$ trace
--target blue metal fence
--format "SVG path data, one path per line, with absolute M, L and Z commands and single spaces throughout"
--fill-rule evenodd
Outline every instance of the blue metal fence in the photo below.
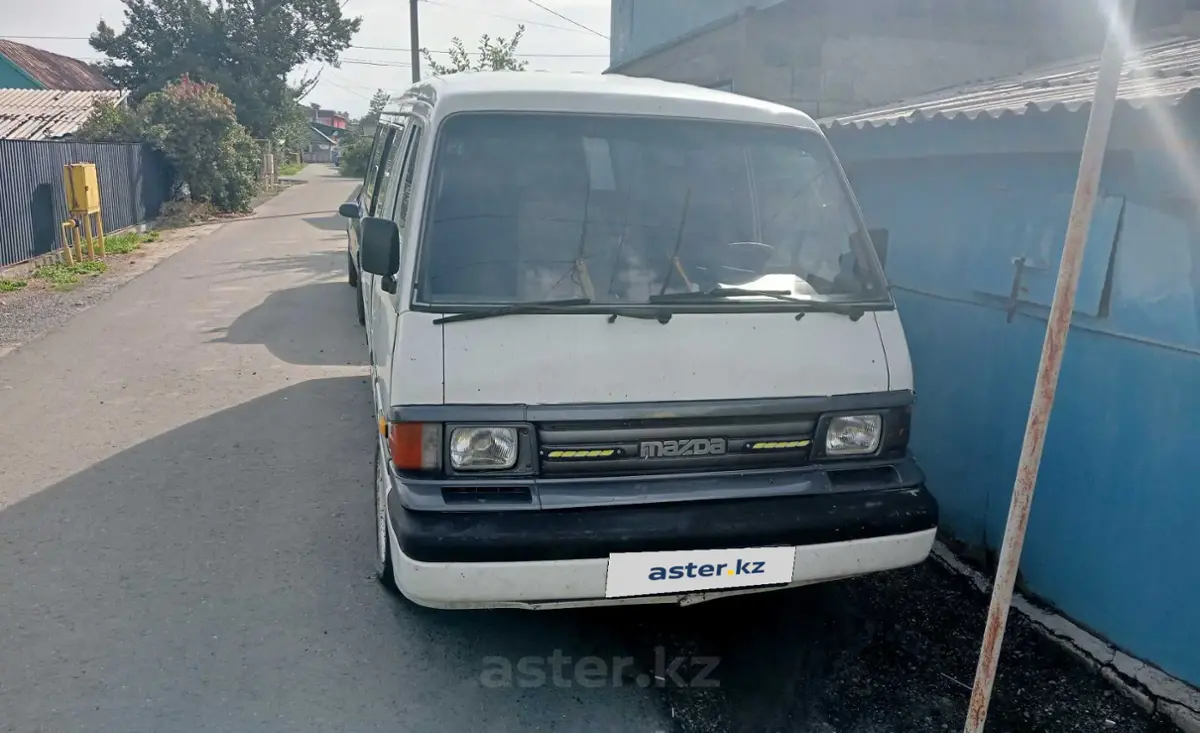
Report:
M 1021 561 L 1022 587 L 1128 653 L 1194 685 L 1200 685 L 1200 645 L 1195 641 L 1200 603 L 1200 497 L 1195 477 L 1200 474 L 1200 225 L 1192 176 L 1199 158 L 1161 130 L 1194 130 L 1200 120 L 1200 97 L 1176 107 L 1156 100 L 1118 110 L 1079 280 L 1078 296 Z M 829 136 L 851 179 L 869 226 L 889 230 L 887 272 L 908 336 L 919 403 L 913 417 L 912 446 L 938 499 L 942 530 L 975 551 L 1000 548 L 1076 178 L 1087 112 L 1029 106 L 1023 113 L 926 119 L 865 128 L 835 128 Z
M 61 245 L 60 225 L 67 217 L 63 178 L 63 166 L 70 163 L 90 162 L 96 164 L 101 192 L 102 213 L 106 231 L 112 231 L 143 222 L 156 215 L 169 194 L 171 177 L 163 158 L 147 146 L 138 144 L 102 144 L 42 141 L 0 140 L 0 266 L 16 263 L 51 252 Z

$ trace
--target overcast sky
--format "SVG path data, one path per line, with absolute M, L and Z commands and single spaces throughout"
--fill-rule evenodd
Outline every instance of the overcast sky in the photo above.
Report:
M 444 58 L 452 37 L 459 35 L 470 49 L 481 34 L 509 37 L 522 21 L 527 30 L 519 51 L 529 63 L 529 70 L 600 72 L 607 66 L 608 39 L 580 28 L 527 0 L 420 0 L 421 45 L 435 51 L 436 58 Z M 26 2 L 0 0 L 6 6 L 0 36 L 88 61 L 99 60 L 99 54 L 84 41 L 102 18 L 116 27 L 122 25 L 124 4 L 119 0 L 41 0 Z M 372 93 L 379 88 L 400 93 L 411 81 L 408 52 L 352 47 L 343 53 L 344 63 L 337 69 L 327 67 L 321 70 L 321 81 L 306 100 L 361 116 Z M 362 28 L 353 41 L 355 47 L 409 48 L 408 0 L 346 0 L 344 13 L 363 17 Z M 541 5 L 605 36 L 609 35 L 609 0 L 537 0 Z M 79 37 L 72 38 L 25 38 L 20 36 Z M 307 71 L 316 72 L 320 65 L 314 63 Z

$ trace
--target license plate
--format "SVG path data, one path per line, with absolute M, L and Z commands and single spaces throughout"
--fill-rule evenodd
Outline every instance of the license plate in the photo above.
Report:
M 605 597 L 623 597 L 731 589 L 791 583 L 796 550 L 790 547 L 624 553 L 614 553 L 609 555 Z

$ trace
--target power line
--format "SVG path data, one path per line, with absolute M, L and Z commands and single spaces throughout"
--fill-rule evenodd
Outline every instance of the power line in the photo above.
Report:
M 30 36 L 12 35 L 3 35 L 0 39 L 11 40 L 67 40 L 86 41 L 91 40 L 87 37 L 55 36 L 40 36 L 34 35 Z
M 422 0 L 420 1 L 430 5 L 463 10 L 480 15 L 488 16 L 513 21 L 527 25 L 543 27 L 564 32 L 577 33 L 581 34 L 590 32 L 560 25 L 552 24 L 511 16 L 484 11 L 469 7 L 445 2 L 441 0 Z
M 609 54 L 583 54 L 561 53 L 518 53 L 513 55 L 517 57 L 542 58 L 609 58 Z M 358 45 L 352 44 L 350 48 L 366 50 L 388 51 L 395 52 L 410 52 L 411 48 L 395 47 Z M 450 51 L 430 50 L 429 53 L 446 54 L 450 54 Z
M 411 67 L 411 62 L 391 61 L 382 61 L 363 59 L 351 59 L 341 58 L 338 63 L 385 67 L 394 68 L 404 68 Z
M 516 53 L 516 57 L 537 58 L 609 58 L 609 54 L 542 53 Z M 11 40 L 63 40 L 84 41 L 91 40 L 86 37 L 54 36 L 0 36 L 0 39 Z M 412 52 L 408 47 L 372 46 L 351 44 L 350 48 L 369 50 L 404 52 Z M 450 51 L 430 50 L 431 53 L 442 54 L 449 54 Z M 555 26 L 549 26 L 557 29 L 575 32 L 582 32 Z
M 589 32 L 602 38 L 609 39 L 607 36 L 593 29 L 543 5 L 535 0 L 527 0 L 528 2 L 541 9 L 584 30 Z
M 327 78 L 323 81 L 328 84 L 354 95 L 365 100 L 370 101 L 370 97 L 363 93 L 349 87 Z

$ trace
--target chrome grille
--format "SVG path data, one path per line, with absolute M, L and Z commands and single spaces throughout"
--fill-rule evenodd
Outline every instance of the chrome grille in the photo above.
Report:
M 544 477 L 609 477 L 637 475 L 776 468 L 807 464 L 818 415 L 791 414 L 753 417 L 643 419 L 639 420 L 546 422 L 537 424 L 540 472 Z

